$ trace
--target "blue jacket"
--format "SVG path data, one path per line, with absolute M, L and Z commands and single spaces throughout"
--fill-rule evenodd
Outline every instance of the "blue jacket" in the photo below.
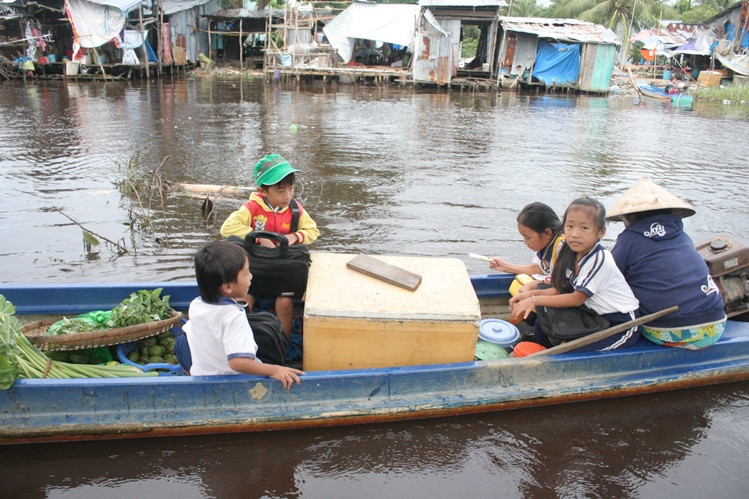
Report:
M 695 248 L 693 242 L 684 231 L 681 217 L 673 214 L 660 214 L 636 220 L 619 235 L 611 251 L 618 266 L 640 303 L 641 316 L 676 305 L 680 307 L 678 311 L 651 322 L 652 326 L 660 328 L 679 328 L 718 321 L 725 317 L 723 299 L 709 272 L 707 265 Z

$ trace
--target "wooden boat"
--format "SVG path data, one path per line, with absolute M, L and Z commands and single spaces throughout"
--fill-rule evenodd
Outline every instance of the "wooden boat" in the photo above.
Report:
M 663 88 L 640 82 L 638 88 L 641 94 L 645 97 L 664 102 L 670 102 L 674 105 L 685 107 L 691 106 L 693 100 L 692 96 L 682 92 L 672 94 L 668 94 Z
M 132 438 L 292 429 L 451 416 L 659 392 L 749 379 L 749 323 L 730 320 L 721 341 L 702 352 L 656 346 L 642 339 L 635 347 L 619 351 L 578 353 L 445 364 L 334 371 L 308 372 L 301 384 L 285 391 L 275 379 L 245 375 L 201 377 L 180 376 L 104 379 L 22 379 L 0 394 L 0 443 Z M 74 314 L 112 307 L 135 290 L 162 287 L 176 310 L 185 310 L 198 293 L 195 282 L 140 282 L 111 284 L 0 285 L 0 293 L 15 305 L 17 314 Z M 470 278 L 482 307 L 482 312 L 506 305 L 512 275 L 479 275 Z

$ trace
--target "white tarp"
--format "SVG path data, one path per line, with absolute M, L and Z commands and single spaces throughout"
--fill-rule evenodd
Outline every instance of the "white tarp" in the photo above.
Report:
M 123 50 L 123 58 L 122 63 L 125 64 L 138 65 L 140 62 L 136 54 L 135 49 L 141 47 L 145 36 L 146 40 L 148 35 L 148 30 L 145 30 L 143 34 L 134 30 L 125 30 L 121 45 L 120 46 Z
M 127 14 L 131 10 L 140 4 L 144 4 L 145 6 L 150 7 L 151 5 L 151 0 L 88 0 L 92 3 L 99 4 L 99 5 L 112 7 L 121 11 Z
M 743 76 L 749 76 L 749 54 L 744 54 L 738 55 L 730 54 L 723 55 L 717 51 L 713 54 L 723 66 L 736 73 Z
M 118 38 L 125 25 L 126 14 L 118 8 L 94 3 L 87 0 L 67 0 L 68 15 L 78 38 L 77 42 L 81 47 L 88 48 L 98 47 L 107 43 L 114 38 Z
M 354 2 L 325 26 L 323 31 L 329 42 L 337 50 L 343 61 L 348 63 L 351 59 L 356 38 L 390 43 L 412 47 L 416 20 L 420 7 L 414 4 L 371 4 Z

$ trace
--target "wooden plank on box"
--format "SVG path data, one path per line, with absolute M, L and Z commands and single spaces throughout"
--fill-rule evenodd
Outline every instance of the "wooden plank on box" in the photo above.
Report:
M 365 255 L 358 255 L 347 262 L 346 266 L 351 269 L 397 286 L 413 291 L 417 289 L 421 283 L 422 277 L 419 275 L 369 256 Z

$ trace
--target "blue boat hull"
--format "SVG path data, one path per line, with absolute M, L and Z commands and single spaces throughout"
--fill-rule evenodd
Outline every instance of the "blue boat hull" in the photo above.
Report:
M 650 85 L 639 85 L 639 89 L 643 96 L 658 100 L 665 102 L 670 102 L 674 105 L 681 107 L 688 107 L 692 105 L 693 100 L 692 96 L 682 93 L 669 94 L 662 88 Z
M 595 352 L 452 364 L 343 371 L 308 372 L 302 383 L 285 392 L 276 380 L 245 375 L 205 377 L 171 376 L 132 379 L 18 380 L 9 390 L 0 392 L 0 443 L 121 438 L 275 430 L 434 417 L 494 411 L 655 392 L 749 379 L 749 323 L 730 321 L 722 340 L 702 352 L 660 347 L 643 340 L 633 348 L 605 353 Z M 132 283 L 111 285 L 21 286 L 4 285 L 0 290 L 23 313 L 77 313 L 84 296 L 91 299 L 83 311 L 112 306 L 134 289 L 164 287 L 175 308 L 184 309 L 197 292 L 194 283 Z M 506 297 L 511 276 L 477 276 L 472 279 L 479 297 Z

